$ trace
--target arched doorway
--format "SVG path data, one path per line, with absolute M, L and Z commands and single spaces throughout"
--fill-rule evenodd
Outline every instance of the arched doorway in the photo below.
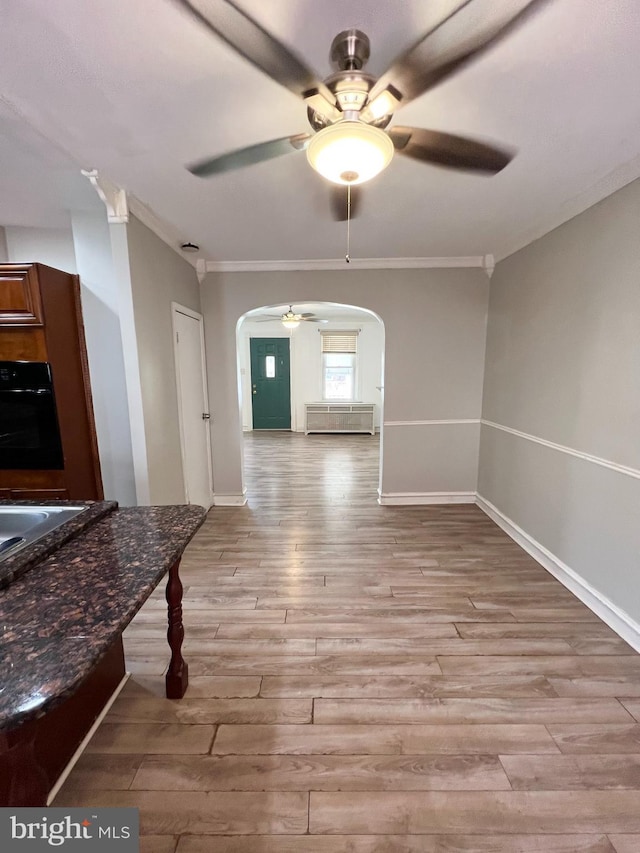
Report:
M 352 465 L 351 453 L 360 454 L 360 471 L 371 468 L 375 452 L 375 475 L 371 488 L 374 499 L 379 488 L 381 471 L 380 436 L 383 420 L 384 390 L 384 327 L 380 318 L 370 310 L 356 306 L 317 301 L 305 301 L 292 304 L 264 305 L 248 311 L 240 318 L 237 328 L 238 383 L 243 435 L 244 477 L 247 496 L 251 502 L 253 465 L 259 465 L 261 456 L 278 457 L 281 477 L 288 468 L 293 455 L 314 463 L 307 451 L 330 458 L 345 471 Z M 276 385 L 285 383 L 279 371 L 288 370 L 290 424 L 282 427 L 286 421 L 256 419 L 256 412 L 264 409 L 263 400 L 273 387 L 274 400 L 278 397 Z M 287 328 L 280 319 L 289 311 L 302 317 L 295 328 Z M 313 465 L 308 475 L 318 478 L 327 486 L 329 464 L 319 473 Z M 333 485 L 339 490 L 340 480 L 338 476 Z M 269 488 L 278 488 L 272 481 Z

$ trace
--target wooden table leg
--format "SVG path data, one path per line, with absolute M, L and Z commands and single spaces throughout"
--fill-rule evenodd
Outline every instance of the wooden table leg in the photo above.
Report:
M 179 574 L 180 559 L 170 567 L 166 590 L 166 598 L 168 606 L 168 628 L 167 637 L 171 651 L 171 659 L 166 678 L 166 697 L 172 699 L 179 699 L 183 697 L 188 685 L 188 667 L 182 656 L 181 649 L 184 636 L 184 629 L 182 619 L 182 599 L 183 589 Z
M 8 787 L 7 802 L 0 802 L 3 806 L 26 807 L 35 807 L 46 806 L 49 787 L 47 775 L 37 760 L 34 749 L 37 726 L 33 723 L 27 723 L 17 729 L 0 735 L 0 763 L 6 768 Z

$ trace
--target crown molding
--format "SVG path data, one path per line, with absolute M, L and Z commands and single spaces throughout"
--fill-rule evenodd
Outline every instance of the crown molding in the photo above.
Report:
M 129 219 L 129 212 L 128 199 L 125 190 L 113 184 L 107 179 L 100 175 L 96 169 L 89 170 L 81 170 L 81 174 L 89 180 L 101 200 L 104 204 L 106 209 L 108 222 L 112 224 L 117 224 L 128 223 Z
M 536 225 L 524 232 L 505 250 L 500 252 L 496 259 L 496 263 L 501 261 L 540 239 L 639 178 L 640 178 L 640 155 L 615 168 L 593 184 L 564 202 L 548 217 L 540 221 Z
M 483 268 L 488 278 L 491 279 L 495 269 L 495 259 L 493 254 L 486 254 L 483 259 Z
M 96 169 L 90 170 L 81 170 L 82 175 L 88 179 L 105 205 L 107 215 L 107 219 L 110 224 L 119 224 L 128 223 L 132 214 L 154 233 L 164 243 L 183 259 L 197 270 L 199 281 L 205 276 L 204 260 L 187 256 L 181 251 L 180 247 L 183 243 L 187 242 L 182 234 L 170 224 L 155 214 L 152 210 L 133 195 L 129 194 L 123 189 L 113 184 L 106 178 L 100 175 Z
M 129 212 L 133 215 L 147 227 L 161 240 L 179 256 L 197 270 L 200 259 L 192 255 L 188 255 L 181 251 L 180 246 L 188 240 L 173 226 L 153 212 L 148 206 L 132 195 L 128 195 Z
M 474 255 L 475 256 L 374 258 L 351 258 L 347 269 L 387 269 L 474 268 L 487 269 L 486 256 Z M 246 261 L 206 261 L 206 272 L 253 272 L 264 271 L 337 270 L 346 269 L 345 259 L 328 259 L 268 260 Z

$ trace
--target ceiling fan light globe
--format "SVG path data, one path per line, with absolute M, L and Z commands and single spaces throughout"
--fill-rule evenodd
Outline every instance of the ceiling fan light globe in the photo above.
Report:
M 282 324 L 285 328 L 290 329 L 294 329 L 298 327 L 300 321 L 295 319 L 291 319 L 287 318 L 288 319 L 282 319 Z
M 364 123 L 360 121 L 342 120 L 319 131 L 312 137 L 307 148 L 307 157 L 310 165 L 326 179 L 336 184 L 353 185 L 360 184 L 373 178 L 388 166 L 394 153 L 394 146 L 389 136 L 381 129 Z

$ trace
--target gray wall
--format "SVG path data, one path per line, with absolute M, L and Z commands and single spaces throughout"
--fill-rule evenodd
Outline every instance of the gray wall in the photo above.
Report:
M 206 330 L 210 399 L 213 420 L 212 441 L 215 495 L 241 495 L 241 421 L 238 393 L 236 323 L 246 311 L 266 305 L 310 301 L 328 301 L 359 306 L 376 312 L 385 326 L 385 381 L 382 493 L 396 496 L 407 492 L 476 491 L 478 424 L 428 425 L 423 420 L 480 419 L 487 304 L 489 283 L 482 269 L 368 270 L 349 269 L 342 271 L 312 271 L 209 274 L 202 285 L 202 302 Z
M 142 399 L 149 485 L 149 498 L 151 504 L 172 504 L 185 502 L 185 497 L 179 431 L 178 406 L 172 329 L 171 306 L 172 300 L 199 313 L 200 309 L 199 286 L 195 270 L 135 217 L 131 215 L 127 230 L 131 286 Z
M 523 437 L 483 423 L 481 434 L 479 494 L 603 596 L 640 623 L 640 239 L 640 183 L 636 181 L 497 265 L 491 285 L 483 410 L 483 419 L 530 436 Z M 532 439 L 554 443 L 569 450 L 548 446 Z

